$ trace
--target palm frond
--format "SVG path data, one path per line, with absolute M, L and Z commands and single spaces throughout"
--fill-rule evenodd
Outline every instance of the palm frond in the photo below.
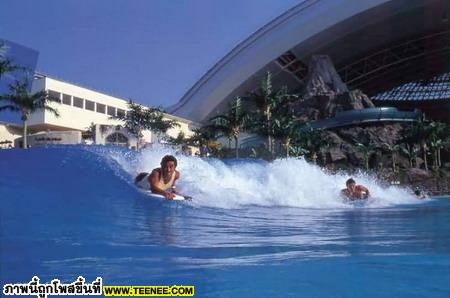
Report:
M 45 110 L 50 112 L 53 113 L 55 117 L 60 117 L 60 115 L 57 109 L 54 108 L 49 106 L 44 106 L 44 108 Z

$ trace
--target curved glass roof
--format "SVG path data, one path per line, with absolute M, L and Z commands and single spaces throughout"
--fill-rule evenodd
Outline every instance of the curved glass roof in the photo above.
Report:
M 372 97 L 372 99 L 379 100 L 390 100 L 407 101 L 446 100 L 450 100 L 450 72 L 437 76 L 435 76 L 429 79 L 424 79 L 417 81 L 404 84 L 394 88 L 388 91 L 378 94 Z

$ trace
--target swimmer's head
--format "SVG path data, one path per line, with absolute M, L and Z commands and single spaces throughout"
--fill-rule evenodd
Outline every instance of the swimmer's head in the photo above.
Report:
M 420 196 L 422 194 L 421 190 L 417 187 L 414 189 L 414 193 L 416 196 Z
M 163 157 L 161 161 L 161 166 L 164 166 L 167 162 L 171 161 L 174 162 L 175 168 L 177 165 L 177 160 L 174 156 L 170 155 L 167 155 Z
M 351 178 L 346 181 L 346 185 L 347 189 L 352 190 L 355 188 L 356 184 L 355 180 Z
M 160 164 L 162 169 L 163 173 L 167 174 L 172 175 L 172 174 L 177 166 L 177 160 L 174 156 L 170 155 L 167 155 L 163 157 Z
M 346 182 L 346 185 L 349 186 L 351 184 L 356 184 L 355 180 L 353 178 L 349 178 Z

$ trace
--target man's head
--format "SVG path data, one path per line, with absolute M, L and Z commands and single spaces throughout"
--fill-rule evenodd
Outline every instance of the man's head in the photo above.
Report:
M 167 155 L 163 157 L 161 161 L 161 168 L 163 172 L 163 173 L 167 174 L 172 175 L 172 174 L 177 166 L 177 160 L 174 156 L 170 155 Z
M 351 178 L 346 181 L 346 185 L 347 189 L 352 190 L 355 188 L 356 184 L 355 180 Z
M 414 189 L 414 193 L 416 196 L 420 196 L 422 193 L 419 187 L 417 187 Z

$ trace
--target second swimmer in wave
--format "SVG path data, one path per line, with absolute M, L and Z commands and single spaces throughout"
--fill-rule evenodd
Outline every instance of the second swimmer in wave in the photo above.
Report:
M 351 200 L 356 200 L 367 199 L 370 195 L 368 188 L 362 185 L 357 185 L 354 179 L 351 178 L 346 181 L 346 188 L 341 190 L 341 194 L 345 197 Z

